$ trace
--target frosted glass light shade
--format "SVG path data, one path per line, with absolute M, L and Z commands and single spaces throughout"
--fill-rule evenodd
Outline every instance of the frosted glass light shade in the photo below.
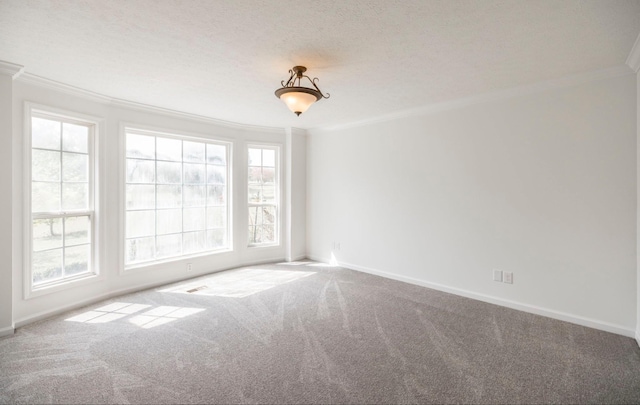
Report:
M 322 96 L 320 93 L 312 89 L 301 87 L 288 87 L 279 89 L 276 91 L 276 95 L 283 101 L 284 101 L 288 108 L 297 115 L 299 115 L 304 112 L 315 102 L 319 100 Z

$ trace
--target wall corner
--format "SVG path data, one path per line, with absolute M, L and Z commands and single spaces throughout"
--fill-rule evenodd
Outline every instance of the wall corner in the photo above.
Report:
M 0 60 L 0 187 L 5 191 L 0 198 L 0 245 L 0 336 L 12 334 L 14 330 L 13 309 L 13 271 L 14 267 L 13 246 L 13 228 L 14 224 L 13 213 L 13 128 L 13 81 L 23 70 L 22 66 Z
M 306 256 L 306 140 L 307 134 L 304 129 L 294 128 L 290 127 L 286 129 L 286 145 L 285 160 L 286 164 L 285 183 L 286 205 L 285 220 L 286 228 L 285 232 L 286 236 L 286 257 L 287 261 L 294 261 Z

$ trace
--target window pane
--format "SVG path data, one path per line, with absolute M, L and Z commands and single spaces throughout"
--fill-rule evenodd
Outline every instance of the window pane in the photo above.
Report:
M 61 165 L 60 160 L 61 156 L 60 152 L 34 149 L 32 152 L 32 180 L 37 181 L 49 181 L 53 182 L 60 181 L 61 175 Z
M 222 145 L 207 144 L 206 148 L 207 158 L 207 163 L 211 164 L 222 165 L 226 165 L 226 147 Z
M 65 249 L 64 255 L 65 271 L 65 276 L 69 276 L 84 273 L 89 271 L 90 251 L 90 245 L 81 245 L 79 246 L 69 247 Z
M 275 150 L 265 149 L 262 150 L 263 154 L 262 157 L 263 159 L 262 166 L 267 167 L 275 167 Z
M 63 183 L 62 188 L 63 193 L 62 198 L 62 209 L 65 210 L 88 209 L 88 183 Z
M 32 182 L 32 212 L 56 212 L 60 210 L 61 206 L 61 183 Z
M 61 218 L 52 218 L 48 219 L 39 219 L 33 220 L 32 233 L 33 240 L 32 245 L 33 251 L 39 251 L 52 249 L 62 247 L 63 242 L 62 231 L 62 222 Z
M 62 149 L 65 151 L 87 153 L 88 151 L 88 134 L 89 128 L 86 126 L 77 125 L 68 123 L 63 123 L 63 136 Z
M 127 159 L 127 175 L 126 179 L 128 183 L 155 183 L 155 161 Z
M 258 185 L 262 183 L 262 169 L 259 167 L 249 167 L 248 170 L 248 182 L 249 184 Z
M 190 164 L 184 163 L 184 184 L 205 184 L 205 164 Z
M 32 120 L 32 148 L 39 148 L 60 150 L 61 146 L 61 126 L 60 122 L 41 118 L 34 117 Z
M 208 186 L 207 189 L 208 196 L 207 197 L 207 205 L 226 205 L 226 187 L 222 186 Z
M 127 262 L 137 262 L 141 261 L 150 260 L 154 258 L 154 237 L 144 238 L 126 240 L 126 254 Z
M 207 207 L 207 229 L 220 228 L 226 228 L 226 206 L 220 207 Z
M 182 184 L 182 163 L 168 162 L 160 162 L 160 160 L 157 164 L 157 183 L 162 184 Z
M 34 285 L 58 279 L 62 277 L 62 249 L 55 249 L 39 252 L 34 252 L 32 255 L 32 280 Z
M 63 181 L 68 182 L 84 182 L 88 181 L 88 155 L 75 153 L 62 153 L 62 163 Z
M 206 242 L 207 248 L 217 249 L 222 248 L 227 246 L 226 230 L 219 229 L 217 230 L 210 230 L 206 232 L 206 236 L 207 240 Z
M 262 171 L 262 181 L 266 184 L 271 184 L 271 185 L 275 183 L 275 169 L 273 168 L 263 168 Z
M 157 160 L 165 160 L 177 162 L 182 162 L 182 141 L 174 139 L 164 138 L 158 137 L 156 141 L 157 151 Z
M 205 144 L 203 143 L 197 142 L 183 141 L 183 162 L 188 162 L 205 163 Z
M 207 165 L 207 184 L 218 184 L 222 185 L 226 184 L 226 167 L 218 166 Z
M 76 217 L 69 217 L 64 219 L 65 229 L 64 228 L 65 238 L 64 242 L 65 246 L 70 246 L 83 244 L 87 244 L 90 242 L 89 238 L 90 220 L 88 216 L 80 216 Z
M 159 235 L 175 233 L 179 233 L 182 232 L 182 209 L 171 209 L 167 210 L 157 210 L 157 234 Z
M 206 232 L 202 231 L 203 232 L 191 232 L 183 234 L 183 252 L 184 254 L 200 252 L 206 249 Z
M 275 186 L 268 186 L 266 185 L 262 187 L 262 196 L 263 202 L 271 203 L 275 203 Z
M 275 227 L 272 225 L 265 225 L 263 227 L 262 242 L 265 243 L 271 243 L 275 242 Z
M 262 207 L 249 207 L 249 225 L 253 226 L 262 224 Z
M 205 210 L 204 208 L 185 208 L 183 212 L 183 228 L 185 232 L 187 231 L 204 230 L 206 225 Z
M 249 202 L 253 202 L 258 203 L 262 201 L 262 187 L 258 185 L 258 186 L 249 185 L 248 191 L 249 193 Z
M 276 217 L 275 212 L 276 214 L 276 208 L 273 206 L 264 206 L 266 207 L 262 207 L 263 217 L 263 224 L 267 225 L 271 225 L 275 224 Z
M 151 136 L 138 135 L 134 134 L 127 134 L 126 139 L 126 157 L 133 157 L 155 159 L 155 137 Z
M 127 209 L 151 209 L 155 208 L 155 185 L 126 185 L 126 205 Z
M 262 150 L 261 149 L 257 149 L 249 148 L 248 151 L 248 161 L 249 159 L 248 165 L 251 166 L 261 166 L 262 164 L 262 158 L 261 154 Z
M 157 185 L 157 208 L 176 208 L 182 206 L 182 186 Z
M 184 186 L 184 207 L 193 207 L 195 206 L 200 207 L 205 205 L 206 201 L 206 186 Z
M 157 236 L 156 240 L 156 256 L 159 258 L 177 256 L 182 253 L 182 234 L 176 234 L 172 235 Z
M 151 210 L 147 210 L 145 211 L 129 211 L 126 215 L 126 234 L 127 238 L 130 238 L 144 236 L 150 236 L 155 234 L 155 211 Z

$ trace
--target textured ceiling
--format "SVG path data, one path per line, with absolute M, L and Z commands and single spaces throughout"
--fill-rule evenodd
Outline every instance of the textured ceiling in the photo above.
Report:
M 23 65 L 28 73 L 117 98 L 244 124 L 309 128 L 348 123 L 398 111 L 583 72 L 623 65 L 640 31 L 640 1 L 494 1 L 290 0 L 265 1 L 251 0 L 204 1 L 133 0 L 35 1 L 21 0 L 0 0 L 0 59 Z M 288 78 L 288 69 L 297 64 L 306 65 L 310 76 L 319 78 L 319 87 L 332 98 L 318 102 L 299 118 L 272 94 L 282 80 Z

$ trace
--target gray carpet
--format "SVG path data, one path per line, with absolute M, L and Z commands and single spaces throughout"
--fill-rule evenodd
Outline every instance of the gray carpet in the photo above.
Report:
M 20 328 L 15 335 L 0 340 L 0 403 L 10 403 L 640 403 L 640 349 L 632 339 L 362 273 L 308 262 L 291 265 L 268 265 L 243 268 L 112 299 Z

